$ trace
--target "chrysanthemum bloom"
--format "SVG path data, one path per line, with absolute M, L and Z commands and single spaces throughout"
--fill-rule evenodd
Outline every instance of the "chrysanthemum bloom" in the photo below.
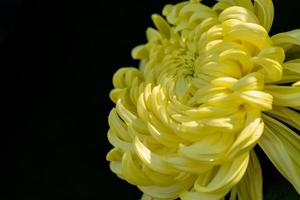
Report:
M 165 5 L 162 16 L 155 14 L 151 17 L 156 28 L 148 28 L 146 34 L 148 42 L 133 49 L 132 54 L 133 58 L 141 60 L 139 68 L 129 67 L 119 69 L 113 77 L 114 88 L 109 95 L 116 105 L 109 114 L 109 124 L 108 139 L 114 147 L 107 155 L 111 170 L 119 177 L 136 186 L 144 193 L 142 199 L 162 199 L 209 200 L 222 199 L 230 192 L 230 199 L 251 200 L 262 200 L 262 177 L 261 168 L 253 147 L 258 144 L 279 171 L 293 186 L 300 194 L 300 137 L 293 130 L 300 129 L 300 87 L 300 29 L 271 36 L 267 35 L 273 20 L 273 5 L 271 0 L 230 0 L 220 0 L 211 8 L 201 4 L 198 0 L 191 0 L 173 5 Z

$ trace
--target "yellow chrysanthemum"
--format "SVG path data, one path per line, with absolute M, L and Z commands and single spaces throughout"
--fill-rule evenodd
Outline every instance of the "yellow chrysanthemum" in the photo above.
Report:
M 262 177 L 260 165 L 253 148 L 256 144 L 260 146 L 278 170 L 293 186 L 300 194 L 300 137 L 289 126 L 300 130 L 300 88 L 300 29 L 271 36 L 267 35 L 273 20 L 273 4 L 271 0 L 231 0 L 220 0 L 211 8 L 201 4 L 199 0 L 191 0 L 172 5 L 166 5 L 163 11 L 164 18 L 156 14 L 152 16 L 156 29 L 148 28 L 146 32 L 148 42 L 133 49 L 132 54 L 133 58 L 141 60 L 139 68 L 128 67 L 119 69 L 113 77 L 114 88 L 109 95 L 116 105 L 109 114 L 109 124 L 108 139 L 114 147 L 107 155 L 111 170 L 119 177 L 136 186 L 145 193 L 141 199 L 149 199 L 220 200 L 230 192 L 230 199 L 253 200 L 262 200 Z

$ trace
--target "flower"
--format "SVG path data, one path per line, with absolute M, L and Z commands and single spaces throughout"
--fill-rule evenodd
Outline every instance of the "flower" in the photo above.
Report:
M 163 10 L 164 17 L 154 14 L 152 18 L 156 29 L 148 28 L 146 32 L 147 43 L 133 48 L 132 58 L 140 60 L 139 68 L 129 67 L 118 69 L 113 78 L 114 88 L 109 95 L 116 106 L 109 114 L 109 124 L 108 139 L 114 147 L 107 155 L 111 170 L 119 177 L 136 186 L 144 193 L 142 199 L 173 199 L 180 198 L 186 200 L 203 199 L 208 200 L 223 199 L 225 195 L 230 193 L 230 199 L 255 200 L 262 200 L 262 177 L 261 168 L 253 147 L 258 144 L 278 170 L 294 187 L 300 195 L 300 137 L 293 131 L 300 130 L 300 87 L 300 30 L 281 33 L 270 37 L 268 33 L 272 24 L 274 13 L 272 0 L 232 0 L 220 0 L 211 8 L 204 5 L 198 0 L 191 0 L 172 5 L 166 5 Z

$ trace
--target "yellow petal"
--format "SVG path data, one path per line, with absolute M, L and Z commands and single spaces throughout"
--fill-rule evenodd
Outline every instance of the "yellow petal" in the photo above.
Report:
M 148 51 L 145 46 L 146 45 L 141 45 L 137 46 L 133 49 L 131 53 L 132 57 L 132 58 L 137 59 L 147 59 L 148 57 Z
M 237 155 L 247 151 L 253 147 L 257 142 L 261 136 L 263 132 L 264 126 L 264 124 L 262 120 L 258 111 L 250 107 L 248 107 L 246 124 L 244 129 L 239 133 L 237 135 L 235 140 L 233 144 L 228 152 L 228 159 L 233 158 Z
M 185 180 L 178 183 L 173 184 L 168 186 L 163 187 L 155 186 L 138 186 L 138 188 L 146 194 L 156 198 L 160 198 L 165 199 L 167 198 L 176 199 L 180 194 L 181 193 L 191 187 L 194 182 L 195 178 L 191 176 L 192 177 L 189 177 Z
M 243 7 L 253 12 L 254 11 L 254 7 L 251 0 L 235 0 L 236 5 Z
M 170 25 L 166 22 L 164 18 L 157 14 L 153 14 L 152 17 L 153 22 L 163 37 L 169 38 L 170 36 L 170 29 L 171 29 Z
M 300 89 L 299 87 L 285 86 L 271 85 L 267 85 L 269 86 L 265 86 L 265 90 L 264 91 L 272 95 L 273 97 L 273 103 L 274 105 L 283 106 L 287 106 L 291 107 L 296 106 L 300 106 Z
M 124 153 L 122 160 L 122 174 L 127 181 L 132 184 L 137 185 L 151 185 L 152 183 L 150 179 L 143 173 L 141 167 L 141 166 L 137 163 L 141 161 L 134 160 L 132 154 L 134 154 L 130 151 L 128 151 Z
M 262 171 L 259 162 L 255 153 L 252 149 L 250 156 L 248 167 L 244 176 L 241 180 L 237 185 L 236 188 L 237 188 L 238 198 L 244 200 L 262 200 L 263 198 L 263 194 L 262 175 Z
M 211 164 L 205 164 L 205 163 L 194 160 L 188 159 L 181 156 L 169 156 L 166 158 L 166 162 L 170 163 L 174 168 L 188 172 L 199 174 L 207 171 L 211 169 L 214 166 Z
M 280 46 L 281 47 L 286 51 L 288 50 L 295 45 L 300 45 L 300 29 L 296 29 L 298 30 L 294 30 L 287 32 L 277 34 L 271 37 L 272 40 L 274 45 L 276 46 Z
M 134 147 L 135 151 L 140 159 L 142 160 L 144 164 L 155 171 L 159 172 L 163 174 L 173 174 L 177 172 L 172 166 L 163 159 L 163 157 L 153 152 L 148 148 L 136 137 L 134 143 Z
M 117 136 L 124 141 L 129 142 L 131 142 L 131 139 L 129 134 L 128 133 L 126 124 L 121 120 L 117 113 L 115 108 L 113 108 L 109 114 L 108 120 L 109 124 L 110 127 Z
M 238 6 L 233 6 L 226 9 L 221 13 L 220 12 L 219 19 L 222 23 L 223 22 L 229 19 L 235 19 L 239 20 L 243 22 L 256 23 L 257 25 L 258 21 L 257 17 L 253 13 L 246 9 L 242 7 Z
M 294 187 L 300 195 L 300 136 L 291 130 L 281 123 L 271 117 L 267 116 L 268 115 L 263 115 L 264 120 L 266 124 L 264 133 L 259 141 L 259 144 L 271 161 L 280 172 Z
M 261 110 L 268 110 L 272 109 L 272 107 L 273 97 L 269 94 L 265 92 L 254 90 L 248 90 L 250 91 L 246 91 L 239 93 L 238 92 L 238 96 L 242 98 L 246 102 L 250 105 L 257 108 Z
M 220 199 L 220 198 L 225 196 L 233 186 L 239 182 L 243 176 L 247 168 L 249 159 L 249 154 L 248 152 L 246 153 L 241 155 L 235 158 L 234 160 L 222 163 L 210 180 L 205 184 L 203 181 L 201 176 L 197 179 L 194 185 L 195 190 L 207 198 L 202 198 L 204 199 L 212 197 Z
M 114 148 L 110 150 L 106 156 L 106 160 L 109 161 L 121 161 L 123 154 L 123 152 L 118 148 Z
M 261 72 L 264 73 L 265 77 L 265 82 L 273 82 L 280 81 L 282 77 L 282 67 L 280 63 L 275 60 L 269 58 L 256 56 L 258 57 L 252 57 L 251 61 L 258 66 L 262 67 L 262 68 Z
M 181 200 L 199 200 L 203 199 L 208 200 L 219 200 L 221 199 L 220 195 L 217 194 L 217 195 L 212 194 L 208 196 L 208 195 L 197 192 L 185 192 L 181 194 L 180 197 Z
M 123 151 L 125 152 L 126 151 L 130 150 L 132 148 L 132 144 L 125 141 L 124 141 L 117 136 L 115 132 L 110 129 L 108 132 L 107 136 L 109 141 L 114 147 L 118 147 L 119 148 Z
M 242 23 L 232 27 L 232 29 L 224 36 L 224 40 L 227 41 L 241 40 L 249 43 L 259 48 L 260 49 L 268 48 L 271 44 L 271 40 L 269 39 L 268 34 L 264 28 L 259 25 L 251 23 Z
M 190 146 L 183 146 L 179 148 L 179 153 L 188 158 L 209 163 L 212 163 L 223 160 L 227 149 L 232 145 L 234 139 L 234 135 L 229 133 L 217 134 L 216 132 L 216 134 L 205 136 L 199 141 L 195 143 Z
M 300 81 L 296 82 L 291 86 L 296 87 L 300 87 Z
M 300 74 L 300 59 L 296 59 L 292 60 L 288 60 L 290 61 L 284 63 L 283 66 L 284 69 L 287 69 L 295 73 Z
M 232 90 L 234 90 L 238 92 L 240 91 L 253 90 L 262 90 L 264 86 L 264 76 L 260 73 L 255 72 L 253 73 L 248 74 L 237 81 L 232 88 Z
M 257 16 L 262 26 L 268 31 L 270 31 L 273 22 L 274 14 L 274 8 L 272 0 L 254 0 L 254 9 Z
M 109 165 L 111 171 L 116 174 L 119 178 L 124 179 L 124 177 L 122 175 L 122 163 L 119 161 L 111 161 Z
M 272 110 L 266 111 L 267 114 L 272 116 L 286 123 L 299 130 L 300 130 L 300 113 L 297 112 L 285 107 L 278 106 L 274 106 Z

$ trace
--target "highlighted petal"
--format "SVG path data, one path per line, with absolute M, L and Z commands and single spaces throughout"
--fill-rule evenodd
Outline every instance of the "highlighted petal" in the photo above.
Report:
M 250 91 L 245 91 L 238 94 L 239 98 L 240 97 L 248 103 L 248 104 L 258 108 L 258 109 L 263 110 L 268 110 L 272 109 L 272 107 L 273 97 L 269 94 L 268 93 L 254 90 L 248 90 Z
M 162 158 L 163 157 L 159 155 L 154 153 L 148 148 L 136 137 L 134 143 L 134 148 L 136 152 L 139 157 L 143 162 L 147 166 L 155 171 L 159 172 L 163 174 L 173 174 L 177 172 L 177 170 L 176 170 Z

